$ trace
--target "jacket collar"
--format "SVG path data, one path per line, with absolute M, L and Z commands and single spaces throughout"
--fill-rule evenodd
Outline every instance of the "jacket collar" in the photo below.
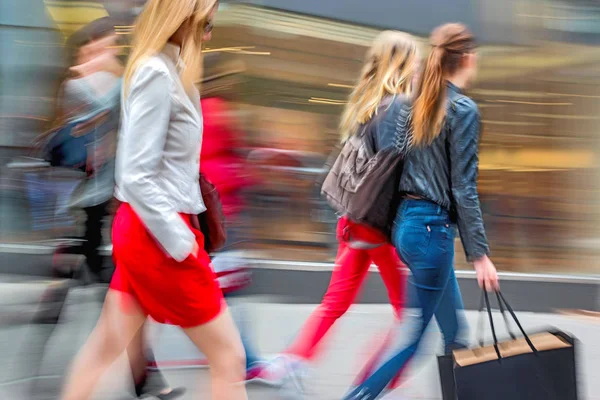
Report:
M 454 92 L 456 93 L 463 94 L 463 90 L 451 82 L 450 81 L 446 81 L 446 85 L 449 90 Z

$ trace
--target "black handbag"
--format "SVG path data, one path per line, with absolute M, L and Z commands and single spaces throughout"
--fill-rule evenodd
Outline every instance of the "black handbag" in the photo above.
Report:
M 438 364 L 443 400 L 578 400 L 575 356 L 577 339 L 559 330 L 549 330 L 530 335 L 525 332 L 511 307 L 499 291 L 497 295 L 500 310 L 508 324 L 504 307 L 510 313 L 523 336 L 519 338 L 510 332 L 511 340 L 499 342 L 495 330 L 488 293 L 484 291 L 482 298 L 482 310 L 484 299 L 489 319 L 494 343 L 490 346 L 484 346 L 481 339 L 479 348 L 455 350 L 451 354 L 439 357 Z

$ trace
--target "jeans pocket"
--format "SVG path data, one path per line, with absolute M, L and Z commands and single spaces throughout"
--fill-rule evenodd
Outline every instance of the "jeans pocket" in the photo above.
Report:
M 411 259 L 415 257 L 422 257 L 428 254 L 431 237 L 431 228 L 425 224 L 405 222 L 398 227 L 396 245 L 399 252 L 407 263 L 411 263 Z

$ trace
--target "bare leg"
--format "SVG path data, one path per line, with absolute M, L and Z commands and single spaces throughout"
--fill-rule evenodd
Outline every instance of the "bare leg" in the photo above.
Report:
M 64 389 L 62 397 L 63 400 L 87 400 L 91 397 L 99 381 L 107 370 L 125 350 L 133 338 L 142 326 L 146 318 L 135 300 L 123 292 L 109 290 L 105 300 L 104 307 L 99 320 L 94 330 L 72 364 Z
M 245 361 L 244 350 L 239 333 L 228 310 L 224 308 L 220 315 L 208 323 L 197 327 L 184 329 L 185 332 L 192 341 L 207 358 L 210 366 L 212 393 L 212 400 L 247 400 L 246 390 L 243 383 L 245 375 Z
M 180 389 L 175 392 L 168 384 L 161 371 L 157 369 L 151 372 L 148 371 L 148 363 L 154 361 L 153 353 L 149 345 L 146 340 L 146 336 L 148 323 L 146 323 L 137 333 L 127 347 L 127 352 L 128 358 L 137 397 L 147 393 L 152 393 L 164 395 L 169 394 L 182 393 L 184 389 Z
M 145 323 L 135 335 L 127 347 L 127 353 L 133 379 L 136 385 L 146 376 L 146 358 L 144 352 L 145 347 L 144 338 Z

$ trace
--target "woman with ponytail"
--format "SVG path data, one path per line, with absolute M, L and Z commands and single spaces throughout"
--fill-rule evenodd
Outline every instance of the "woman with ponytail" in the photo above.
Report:
M 116 196 L 121 203 L 113 222 L 113 255 L 116 267 L 98 324 L 74 362 L 61 399 L 82 400 L 91 398 L 95 388 L 104 373 L 134 339 L 149 316 L 156 321 L 180 326 L 209 361 L 211 375 L 212 399 L 245 400 L 247 396 L 243 385 L 237 384 L 244 380 L 244 352 L 239 334 L 226 307 L 208 255 L 204 250 L 204 237 L 198 228 L 196 215 L 206 210 L 199 187 L 200 153 L 202 138 L 202 121 L 199 93 L 194 84 L 201 79 L 202 45 L 211 38 L 218 0 L 149 0 L 135 24 L 133 49 L 124 74 L 122 98 L 122 123 L 116 162 Z
M 396 318 L 400 319 L 404 303 L 405 274 L 395 249 L 384 234 L 376 229 L 343 216 L 338 222 L 337 235 L 339 246 L 334 270 L 327 290 L 321 303 L 304 324 L 295 340 L 282 355 L 274 359 L 266 369 L 260 373 L 261 377 L 275 383 L 284 378 L 285 372 L 303 370 L 304 365 L 318 354 L 318 346 L 333 325 L 352 305 L 371 265 L 376 264 L 387 289 L 389 298 Z M 408 103 L 412 92 L 414 75 L 418 67 L 419 60 L 416 41 L 407 34 L 391 31 L 384 31 L 377 37 L 369 50 L 359 79 L 350 97 L 340 123 L 341 138 L 343 143 L 353 135 L 364 134 L 374 143 L 373 151 L 383 150 L 383 143 L 390 143 L 394 136 L 399 109 Z
M 434 316 L 443 335 L 446 353 L 466 345 L 465 333 L 466 323 L 463 313 L 463 303 L 453 266 L 455 233 L 458 228 L 467 260 L 473 263 L 480 286 L 488 290 L 497 290 L 499 286 L 496 268 L 489 258 L 489 250 L 481 213 L 477 189 L 478 165 L 478 147 L 480 132 L 479 112 L 475 103 L 462 92 L 470 86 L 476 74 L 477 60 L 475 41 L 471 32 L 462 24 L 446 24 L 433 31 L 431 38 L 431 50 L 419 83 L 412 109 L 412 147 L 406 157 L 399 187 L 403 199 L 397 214 L 393 236 L 394 245 L 412 273 L 409 283 L 413 287 L 417 302 L 422 310 L 415 335 L 406 346 L 382 363 L 377 370 L 350 391 L 345 398 L 355 400 L 378 398 L 386 389 L 393 389 L 417 350 L 427 326 Z

